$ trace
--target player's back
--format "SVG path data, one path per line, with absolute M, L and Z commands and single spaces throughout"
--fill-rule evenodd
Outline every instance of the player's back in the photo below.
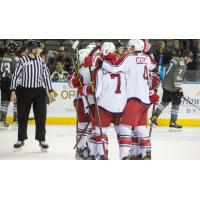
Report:
M 16 54 L 10 53 L 6 53 L 2 58 L 0 62 L 0 71 L 2 78 L 7 78 L 11 79 L 12 75 L 14 72 L 16 66 L 17 60 L 16 56 L 14 55 Z
M 108 71 L 99 69 L 97 73 L 96 80 L 96 96 L 98 99 L 98 105 L 108 111 L 112 113 L 122 113 L 125 106 L 127 101 L 126 88 L 126 76 L 125 74 L 120 72 L 118 73 L 109 73 Z
M 150 64 L 149 58 L 144 54 L 143 53 L 139 53 L 137 54 L 129 55 L 128 60 L 129 66 L 129 70 L 127 74 L 128 76 L 127 89 L 127 93 L 128 99 L 135 99 L 140 101 L 145 104 L 150 104 L 149 95 L 148 76 L 149 72 Z

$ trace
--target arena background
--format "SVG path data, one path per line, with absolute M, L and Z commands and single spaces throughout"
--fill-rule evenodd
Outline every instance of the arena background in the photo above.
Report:
M 48 106 L 47 124 L 76 124 L 76 115 L 75 110 L 73 104 L 73 100 L 76 95 L 76 90 L 69 88 L 67 81 L 57 81 L 53 83 L 53 88 L 57 91 L 58 95 L 56 102 Z M 184 77 L 184 83 L 183 88 L 185 97 L 195 105 L 200 108 L 200 40 L 184 39 L 182 41 L 185 47 L 191 49 L 194 55 L 193 63 L 189 66 L 187 71 Z M 179 122 L 184 126 L 200 126 L 200 110 L 199 110 L 184 100 L 183 99 L 179 115 Z M 40 40 L 44 45 L 47 52 L 52 51 L 57 51 L 61 47 L 65 47 L 68 55 L 73 59 L 74 57 L 74 53 L 72 49 L 72 44 L 76 39 L 71 40 L 69 39 L 53 39 L 49 40 L 41 39 Z M 170 110 L 170 106 L 168 106 L 159 119 L 159 125 L 163 126 L 167 126 L 169 124 Z M 117 42 L 117 40 L 109 39 L 80 39 L 80 48 L 84 48 L 88 44 L 91 42 L 101 42 L 108 41 Z M 168 51 L 173 48 L 174 39 L 166 39 Z M 152 47 L 152 52 L 156 51 L 156 44 L 158 43 L 159 39 L 150 40 Z M 2 53 L 5 48 L 8 40 L 0 40 L 0 49 Z M 13 105 L 11 103 L 9 107 L 8 118 L 8 122 L 11 123 L 12 119 L 12 109 Z M 29 40 L 15 39 L 19 46 L 25 46 L 25 43 Z M 31 112 L 29 123 L 34 125 L 33 113 Z M 128 39 L 120 39 L 125 45 Z M 162 94 L 162 90 L 160 86 L 159 90 L 159 94 Z M 151 116 L 151 110 L 150 108 L 149 117 Z

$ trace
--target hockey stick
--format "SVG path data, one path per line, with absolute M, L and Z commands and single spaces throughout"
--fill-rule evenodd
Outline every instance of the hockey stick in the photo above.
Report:
M 197 109 L 200 110 L 200 108 L 194 104 L 185 97 L 183 96 L 182 98 L 186 101 Z
M 84 130 L 82 130 L 80 135 L 78 136 L 80 136 L 75 145 L 73 149 L 76 149 L 81 139 L 88 127 L 90 123 L 90 121 L 89 121 L 86 126 Z M 77 132 L 78 134 L 78 131 Z
M 153 127 L 153 123 L 150 123 L 149 137 L 151 137 Z M 152 111 L 152 117 L 153 115 L 154 114 L 156 105 L 154 103 Z

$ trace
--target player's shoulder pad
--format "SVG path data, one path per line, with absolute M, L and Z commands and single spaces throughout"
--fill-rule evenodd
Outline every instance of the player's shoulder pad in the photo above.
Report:
M 115 65 L 119 65 L 124 62 L 124 60 L 128 57 L 133 55 L 130 53 L 126 53 L 124 54 L 117 59 L 115 63 Z

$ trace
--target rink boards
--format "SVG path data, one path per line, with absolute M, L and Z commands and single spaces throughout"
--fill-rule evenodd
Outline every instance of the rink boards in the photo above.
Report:
M 76 90 L 69 88 L 68 84 L 60 82 L 61 83 L 53 83 L 53 88 L 57 91 L 58 95 L 57 100 L 56 102 L 48 106 L 48 109 L 47 124 L 75 124 L 76 122 L 76 115 L 75 110 L 73 104 L 74 97 L 76 97 Z M 184 100 L 182 100 L 182 103 L 180 108 L 179 119 L 180 123 L 184 126 L 200 126 L 200 110 L 199 110 Z M 200 84 L 188 83 L 187 83 L 183 85 L 184 92 L 184 96 L 190 101 L 198 107 L 200 108 Z M 171 105 L 169 105 L 164 111 L 161 115 L 159 121 L 158 120 L 159 125 L 163 126 L 167 126 L 169 123 Z M 13 105 L 11 104 L 10 103 L 8 117 L 8 122 L 11 122 L 12 118 L 12 109 Z M 159 93 L 162 97 L 162 88 L 159 88 Z M 151 116 L 152 112 L 152 108 L 150 108 L 149 113 L 149 117 Z M 31 110 L 30 118 L 34 117 L 33 116 L 33 114 Z M 34 123 L 34 120 L 29 120 L 29 123 Z

